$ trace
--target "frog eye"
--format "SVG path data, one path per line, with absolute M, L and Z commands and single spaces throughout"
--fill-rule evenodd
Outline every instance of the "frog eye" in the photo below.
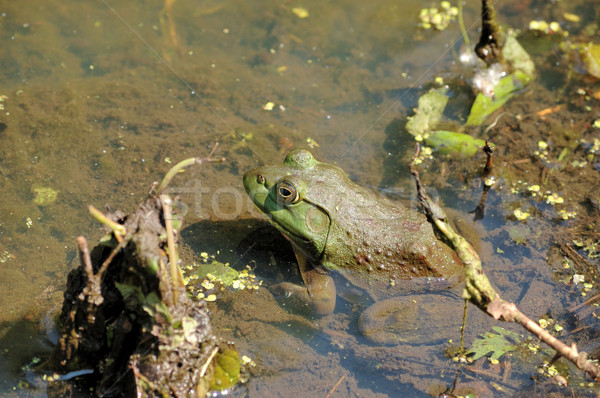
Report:
M 276 192 L 278 200 L 285 204 L 289 204 L 297 202 L 299 196 L 297 191 L 293 184 L 286 180 L 282 180 L 277 183 L 276 188 Z
M 262 185 L 263 184 L 265 183 L 265 177 L 259 174 L 257 176 L 257 182 Z

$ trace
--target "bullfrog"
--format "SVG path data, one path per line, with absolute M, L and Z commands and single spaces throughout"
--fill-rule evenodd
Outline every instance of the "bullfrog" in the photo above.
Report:
M 285 158 L 283 164 L 264 166 L 247 171 L 243 178 L 244 187 L 253 202 L 278 230 L 290 241 L 295 254 L 304 285 L 300 287 L 286 284 L 288 289 L 304 296 L 318 314 L 325 315 L 333 312 L 336 304 L 336 288 L 333 275 L 338 274 L 374 301 L 375 310 L 396 318 L 395 323 L 418 323 L 420 318 L 417 313 L 410 321 L 404 308 L 420 300 L 398 301 L 397 297 L 411 293 L 451 288 L 461 279 L 462 265 L 455 252 L 447 245 L 437 238 L 431 225 L 423 214 L 379 195 L 351 181 L 342 169 L 334 165 L 318 161 L 309 150 L 294 149 Z M 363 326 L 376 316 L 363 314 L 359 322 L 361 331 L 376 342 L 387 339 Z M 390 329 L 390 321 L 384 321 L 378 328 Z M 429 302 L 426 307 L 436 312 L 435 305 Z

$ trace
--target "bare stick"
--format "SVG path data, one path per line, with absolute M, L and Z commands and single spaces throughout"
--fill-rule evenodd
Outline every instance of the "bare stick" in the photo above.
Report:
M 171 279 L 171 283 L 173 291 L 173 297 L 176 305 L 177 301 L 177 295 L 175 294 L 175 290 L 184 285 L 183 284 L 177 263 L 178 259 L 174 241 L 174 237 L 171 206 L 171 199 L 165 195 L 160 195 L 160 200 L 162 204 L 167 237 L 167 244 L 169 256 L 169 266 Z
M 201 165 L 208 162 L 220 162 L 225 161 L 225 158 L 213 158 L 213 155 L 218 146 L 218 143 L 215 143 L 212 150 L 206 158 L 201 158 L 197 157 L 184 160 L 180 162 L 174 166 L 168 171 L 159 185 L 154 192 L 150 191 L 150 195 L 154 197 L 159 196 L 176 174 L 185 168 L 195 164 Z
M 218 353 L 219 349 L 218 347 L 215 347 L 211 353 L 207 360 L 201 369 L 200 376 L 201 377 L 203 377 L 205 374 L 212 360 L 215 356 Z
M 568 346 L 553 336 L 521 312 L 514 303 L 507 302 L 493 289 L 482 268 L 480 259 L 475 251 L 468 242 L 451 227 L 443 210 L 429 198 L 420 181 L 418 173 L 414 166 L 414 160 L 418 156 L 419 148 L 417 143 L 417 150 L 409 166 L 410 170 L 416 181 L 419 201 L 433 225 L 450 243 L 464 264 L 465 280 L 465 286 L 462 296 L 470 301 L 487 314 L 498 320 L 518 323 L 531 333 L 535 335 L 543 342 L 555 350 L 578 367 L 586 372 L 596 380 L 600 380 L 600 367 L 588 360 L 586 352 L 579 352 L 575 344 Z
M 77 242 L 79 250 L 81 263 L 84 267 L 84 268 L 89 280 L 93 277 L 94 273 L 87 241 L 84 236 L 77 237 Z
M 99 270 L 97 274 L 98 277 L 101 278 L 103 274 L 106 270 L 114 258 L 118 253 L 120 250 L 127 246 L 128 243 L 131 238 L 131 235 L 120 241 L 117 246 L 114 248 L 110 254 L 103 263 Z
M 125 226 L 114 221 L 110 219 L 95 207 L 89 204 L 88 209 L 89 213 L 97 220 L 107 227 L 112 230 L 116 238 L 119 239 L 123 236 L 125 236 L 127 232 Z
M 347 376 L 343 375 L 339 380 L 333 387 L 326 396 L 325 398 L 330 398 L 336 389 L 342 382 L 345 378 Z
M 557 353 L 569 360 L 579 368 L 586 372 L 596 380 L 600 380 L 600 369 L 598 366 L 587 359 L 587 353 L 578 351 L 575 343 L 572 343 L 570 347 L 550 334 L 548 331 L 542 328 L 518 309 L 514 303 L 510 303 L 503 300 L 499 298 L 488 305 L 487 312 L 495 318 L 518 323 L 531 333 L 535 335 L 542 341 L 557 351 Z

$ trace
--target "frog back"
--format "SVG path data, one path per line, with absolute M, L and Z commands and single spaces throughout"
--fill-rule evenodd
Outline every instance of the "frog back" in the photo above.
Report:
M 429 284 L 434 288 L 451 286 L 461 279 L 461 264 L 455 252 L 435 236 L 432 226 L 423 214 L 382 197 L 355 184 L 347 194 L 353 197 L 345 206 L 337 206 L 332 212 L 330 231 L 322 260 L 323 267 L 340 273 L 352 284 L 365 290 L 376 299 L 396 296 L 400 292 L 423 290 L 423 284 Z

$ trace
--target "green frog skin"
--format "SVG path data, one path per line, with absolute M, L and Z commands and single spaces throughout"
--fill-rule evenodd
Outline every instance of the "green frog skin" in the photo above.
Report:
M 455 252 L 435 236 L 432 226 L 423 214 L 382 197 L 352 182 L 340 167 L 317 161 L 309 151 L 297 148 L 288 154 L 282 164 L 260 167 L 246 172 L 243 179 L 245 189 L 255 204 L 292 244 L 305 287 L 287 287 L 307 296 L 318 314 L 329 314 L 335 309 L 336 289 L 331 273 L 339 273 L 352 285 L 361 289 L 377 302 L 402 295 L 453 286 L 461 279 L 462 266 Z

